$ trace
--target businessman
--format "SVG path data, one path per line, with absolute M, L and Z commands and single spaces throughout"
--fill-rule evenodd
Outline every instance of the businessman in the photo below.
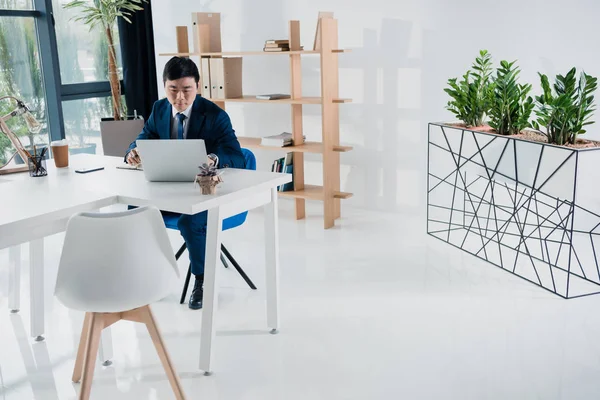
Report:
M 172 57 L 164 67 L 163 80 L 167 98 L 155 102 L 151 113 L 137 139 L 183 140 L 188 139 L 204 139 L 208 154 L 208 163 L 215 164 L 221 168 L 245 168 L 245 162 L 243 154 L 227 113 L 215 104 L 197 95 L 199 72 L 195 63 L 188 58 Z M 194 215 L 185 215 L 163 212 L 163 216 L 178 216 L 178 227 L 186 243 L 190 259 L 192 272 L 195 276 L 195 285 L 189 300 L 189 309 L 201 309 L 202 305 L 206 243 L 207 212 Z M 127 151 L 126 158 L 127 164 L 136 165 L 142 163 L 134 141 Z

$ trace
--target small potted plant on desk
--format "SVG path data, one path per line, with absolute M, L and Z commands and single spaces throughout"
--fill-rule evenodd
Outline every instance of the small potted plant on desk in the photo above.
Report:
M 196 176 L 195 183 L 198 183 L 201 189 L 202 194 L 205 195 L 216 194 L 216 187 L 219 183 L 223 182 L 221 175 L 222 171 L 218 170 L 216 166 L 204 163 L 199 167 L 200 171 Z

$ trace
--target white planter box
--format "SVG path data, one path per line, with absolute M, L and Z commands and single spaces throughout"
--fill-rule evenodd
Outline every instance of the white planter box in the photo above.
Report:
M 600 195 L 600 148 L 576 149 L 461 128 L 449 125 L 430 123 L 429 127 L 428 160 L 428 233 L 457 247 L 566 298 L 600 293 Z

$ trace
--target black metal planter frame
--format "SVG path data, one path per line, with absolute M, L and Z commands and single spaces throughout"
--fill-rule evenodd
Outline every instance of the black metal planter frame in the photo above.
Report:
M 598 262 L 600 245 L 600 215 L 583 206 L 592 204 L 590 186 L 577 196 L 583 182 L 587 185 L 598 185 L 600 181 L 580 170 L 583 164 L 592 166 L 595 160 L 600 166 L 600 148 L 575 149 L 471 130 L 445 124 L 430 123 L 428 130 L 428 156 L 427 233 L 432 236 L 539 286 L 565 299 L 600 294 L 600 267 Z M 600 185 L 596 202 L 600 207 Z

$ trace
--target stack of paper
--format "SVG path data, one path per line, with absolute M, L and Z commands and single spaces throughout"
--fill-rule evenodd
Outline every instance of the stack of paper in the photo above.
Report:
M 282 134 L 265 137 L 261 138 L 261 144 L 264 146 L 285 147 L 293 144 L 292 133 L 284 132 Z

